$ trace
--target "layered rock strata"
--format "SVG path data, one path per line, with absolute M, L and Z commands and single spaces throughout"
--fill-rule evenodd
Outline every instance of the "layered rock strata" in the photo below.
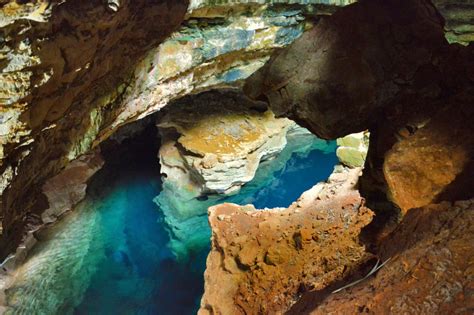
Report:
M 233 204 L 224 204 L 209 208 L 209 220 L 212 230 L 212 249 L 208 257 L 205 275 L 205 293 L 202 299 L 199 314 L 278 314 L 287 311 L 305 290 L 321 289 L 336 280 L 343 278 L 345 274 L 369 258 L 358 238 L 361 229 L 371 221 L 373 212 L 364 206 L 364 202 L 355 188 L 361 169 L 346 169 L 339 166 L 327 182 L 318 184 L 304 194 L 287 209 L 274 209 L 256 210 L 252 205 L 240 206 Z
M 197 196 L 210 193 L 227 194 L 234 191 L 253 179 L 260 162 L 275 157 L 286 146 L 286 136 L 288 129 L 294 123 L 285 118 L 275 118 L 272 112 L 264 108 L 259 110 L 262 105 L 249 100 L 235 92 L 223 91 L 207 93 L 194 97 L 187 98 L 172 106 L 160 120 L 157 125 L 160 131 L 162 142 L 160 150 L 160 161 L 162 173 L 166 175 L 166 181 L 172 181 L 178 186 L 183 187 Z
M 28 213 L 39 213 L 43 210 L 37 201 L 43 181 L 57 173 L 71 161 L 85 153 L 112 134 L 120 126 L 141 118 L 163 107 L 171 100 L 194 91 L 204 90 L 243 79 L 262 66 L 274 49 L 285 46 L 299 36 L 306 27 L 305 18 L 328 13 L 334 6 L 347 4 L 349 1 L 310 1 L 292 1 L 290 6 L 286 2 L 238 1 L 222 5 L 206 1 L 178 1 L 116 1 L 89 2 L 65 0 L 27 2 L 7 1 L 0 6 L 0 27 L 2 44 L 0 74 L 0 101 L 1 107 L 0 150 L 2 202 L 1 207 L 3 230 L 2 238 L 3 256 L 15 247 Z
M 277 115 L 287 115 L 322 138 L 335 138 L 353 132 L 369 129 L 371 137 L 367 168 L 364 177 L 364 192 L 374 200 L 385 194 L 403 213 L 412 207 L 419 207 L 444 200 L 464 199 L 472 193 L 472 164 L 474 153 L 472 142 L 473 93 L 474 53 L 473 46 L 448 45 L 444 37 L 444 21 L 432 5 L 426 1 L 411 0 L 401 4 L 396 1 L 365 1 L 341 9 L 296 40 L 294 44 L 276 53 L 268 63 L 248 80 L 245 91 L 252 97 L 268 99 L 270 106 Z M 405 156 L 399 161 L 399 154 L 403 151 Z M 378 17 L 368 20 L 368 15 Z M 417 41 L 416 47 L 410 44 Z
M 155 200 L 164 215 L 164 220 L 170 231 L 170 247 L 177 257 L 185 259 L 192 252 L 208 246 L 209 236 L 207 218 L 207 208 L 214 205 L 224 198 L 240 198 L 245 201 L 246 196 L 270 184 L 278 170 L 284 167 L 293 154 L 300 152 L 309 152 L 316 149 L 333 153 L 336 145 L 316 138 L 310 133 L 287 119 L 278 119 L 260 103 L 251 101 L 236 91 L 222 90 L 191 96 L 170 104 L 157 121 L 161 136 L 161 145 L 159 153 L 162 174 L 164 174 L 162 191 Z M 252 185 L 244 192 L 236 193 L 242 186 L 252 180 Z M 266 162 L 263 173 L 254 178 L 262 162 Z

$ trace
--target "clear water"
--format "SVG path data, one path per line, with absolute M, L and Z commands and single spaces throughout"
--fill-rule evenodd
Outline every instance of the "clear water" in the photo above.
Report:
M 197 224 L 205 244 L 191 248 L 186 253 L 187 257 L 177 257 L 170 243 L 169 227 L 163 222 L 165 218 L 152 200 L 162 189 L 157 162 L 154 158 L 134 163 L 125 163 L 109 166 L 92 185 L 88 196 L 78 209 L 52 228 L 42 233 L 40 243 L 36 246 L 19 272 L 14 286 L 7 291 L 10 313 L 19 314 L 193 314 L 197 310 L 203 290 L 203 274 L 209 246 L 209 227 L 205 224 Z M 328 143 L 323 150 L 313 145 L 302 147 L 296 142 L 288 146 L 279 158 L 263 163 L 253 181 L 247 185 L 237 195 L 203 201 L 205 205 L 223 202 L 253 203 L 258 207 L 288 206 L 305 190 L 329 175 L 337 162 L 334 143 Z M 207 222 L 206 217 L 198 214 L 198 222 Z

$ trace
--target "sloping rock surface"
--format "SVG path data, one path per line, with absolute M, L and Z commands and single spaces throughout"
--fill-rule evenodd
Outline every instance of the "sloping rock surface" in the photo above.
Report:
M 319 184 L 303 194 L 299 200 L 286 209 L 273 209 L 257 210 L 252 206 L 240 206 L 233 204 L 224 204 L 209 208 L 209 220 L 212 230 L 212 249 L 207 261 L 207 268 L 205 274 L 205 293 L 202 299 L 199 314 L 279 314 L 285 312 L 299 297 L 302 292 L 311 289 L 322 289 L 330 283 L 343 277 L 345 273 L 362 263 L 368 256 L 357 238 L 361 229 L 371 221 L 373 212 L 364 206 L 364 202 L 355 188 L 360 172 L 360 168 L 351 170 L 343 169 L 332 174 L 328 182 Z

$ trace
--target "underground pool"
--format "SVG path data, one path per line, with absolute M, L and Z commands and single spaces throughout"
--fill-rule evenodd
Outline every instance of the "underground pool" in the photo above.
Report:
M 118 153 L 112 153 L 104 168 L 94 176 L 89 186 L 86 199 L 71 213 L 52 227 L 40 233 L 38 245 L 33 249 L 19 272 L 22 276 L 6 293 L 12 313 L 18 314 L 194 314 L 197 310 L 203 290 L 203 274 L 210 241 L 210 232 L 205 215 L 201 217 L 200 231 L 202 243 L 184 255 L 178 255 L 170 242 L 172 234 L 166 225 L 164 214 L 153 200 L 161 192 L 162 186 L 158 161 L 156 157 L 157 145 L 150 142 L 157 130 L 148 130 L 147 135 L 125 141 Z M 203 204 L 227 202 L 252 203 L 257 207 L 287 207 L 304 191 L 328 177 L 337 161 L 335 142 L 327 142 L 307 134 L 295 138 L 275 159 L 263 162 L 254 179 L 234 195 L 204 200 Z

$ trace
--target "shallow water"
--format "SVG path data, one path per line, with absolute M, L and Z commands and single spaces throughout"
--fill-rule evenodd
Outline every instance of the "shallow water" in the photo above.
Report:
M 69 215 L 58 224 L 41 234 L 41 241 L 30 254 L 27 261 L 19 272 L 15 284 L 7 293 L 8 301 L 11 306 L 10 312 L 20 314 L 192 314 L 197 310 L 203 289 L 203 275 L 209 244 L 210 233 L 206 217 L 201 214 L 192 219 L 197 230 L 198 246 L 187 248 L 185 257 L 177 255 L 170 241 L 169 226 L 164 223 L 165 217 L 152 200 L 162 189 L 156 159 L 136 163 L 124 163 L 101 172 L 100 179 L 93 182 L 87 198 L 75 212 Z M 303 192 L 319 181 L 328 177 L 337 161 L 334 143 L 324 143 L 324 146 L 305 143 L 295 141 L 278 158 L 263 163 L 253 181 L 247 185 L 236 195 L 205 200 L 203 206 L 223 202 L 252 203 L 259 207 L 287 206 Z

